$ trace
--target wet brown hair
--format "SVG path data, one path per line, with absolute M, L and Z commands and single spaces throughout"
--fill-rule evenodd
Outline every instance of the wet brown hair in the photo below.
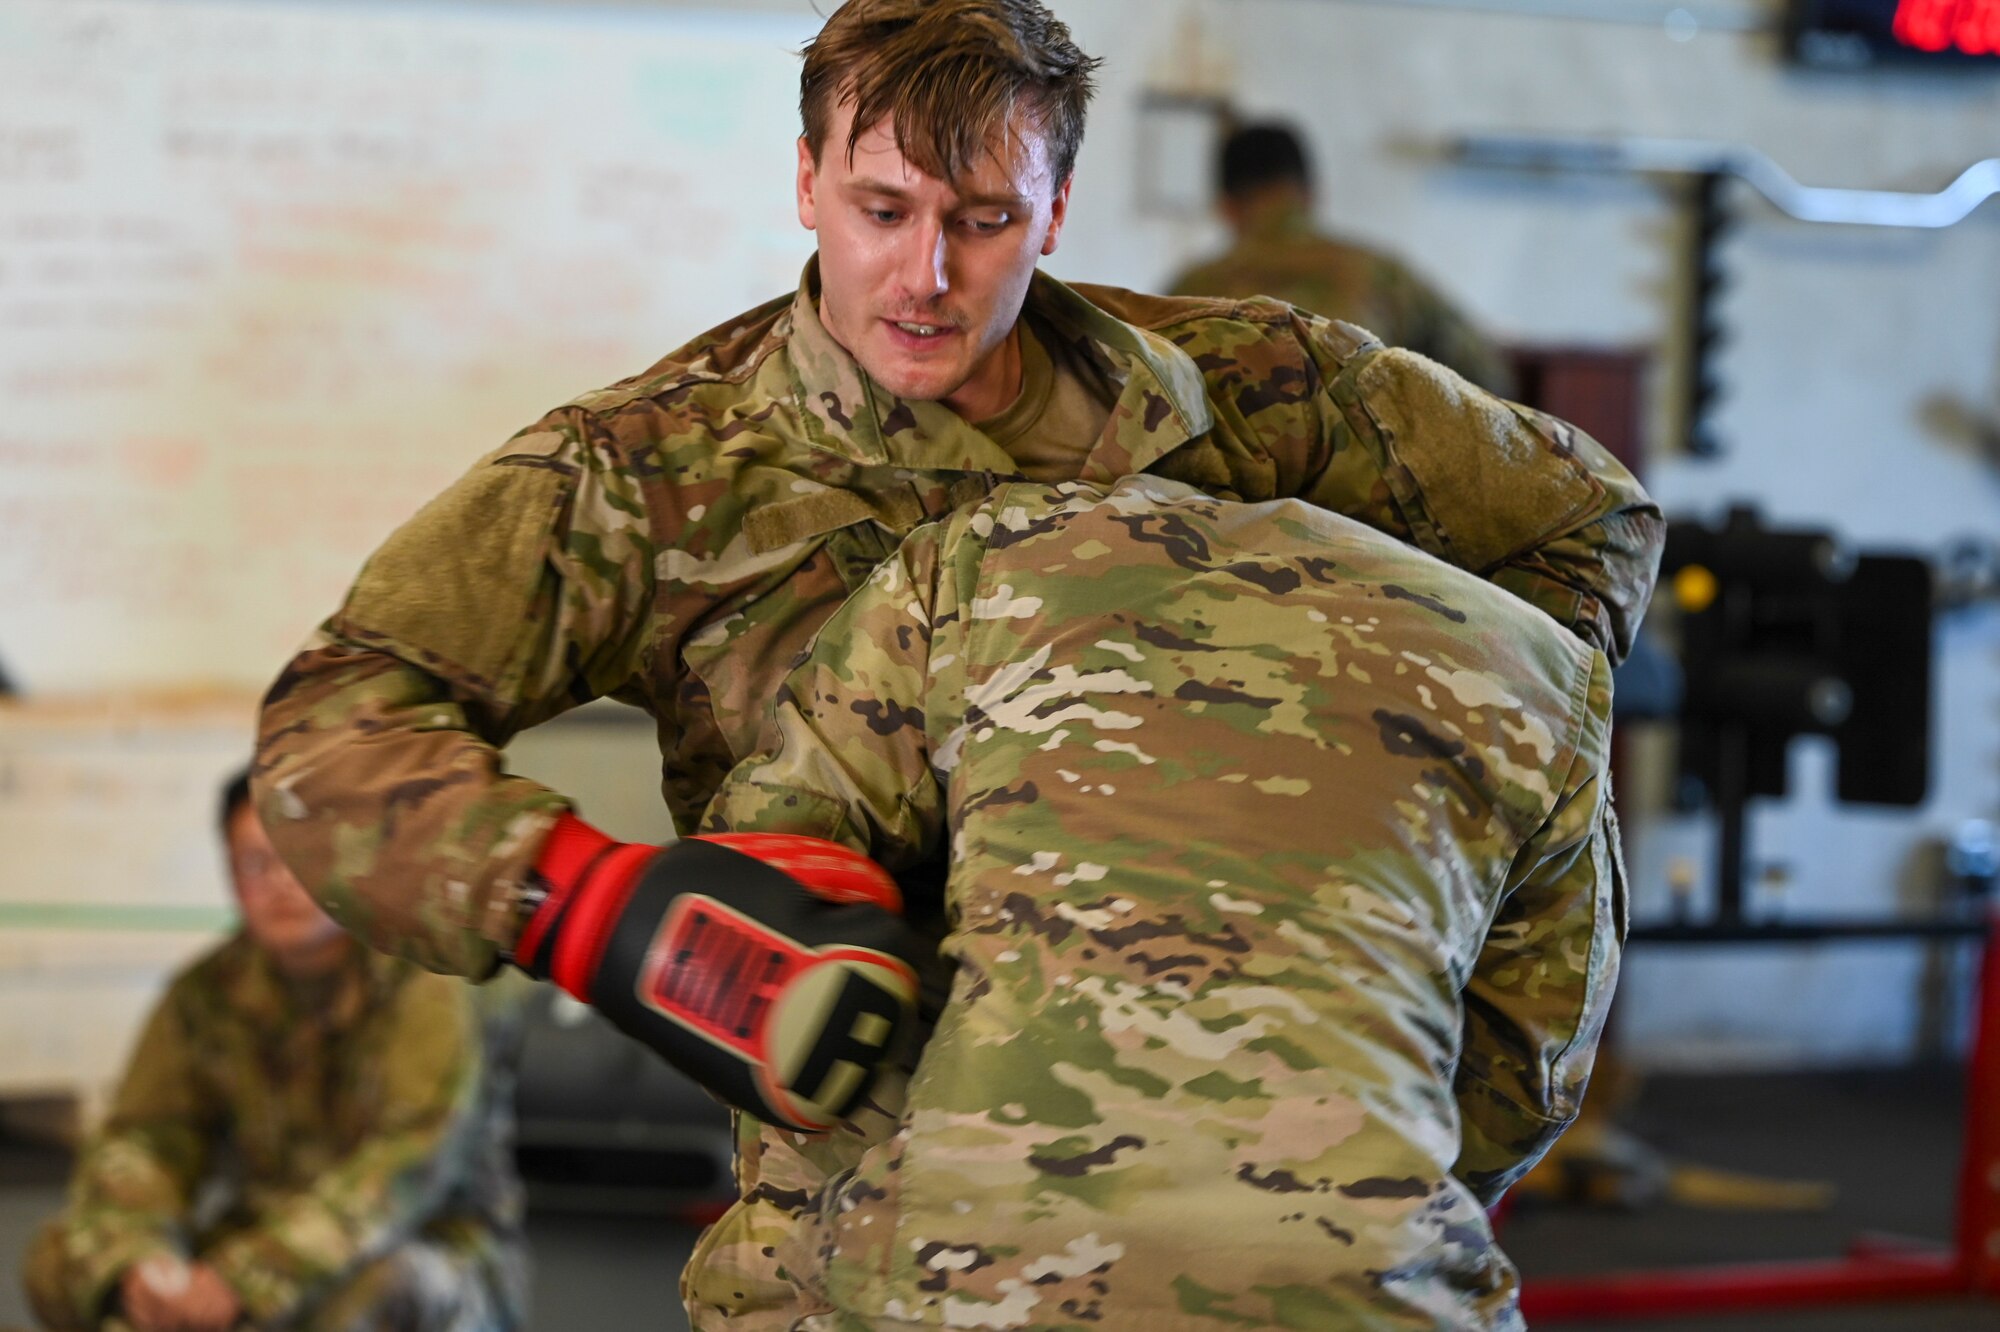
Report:
M 1083 134 L 1086 107 L 1093 90 L 1092 74 L 1102 61 L 1086 56 L 1073 42 L 1066 26 L 1037 0 L 847 0 L 805 48 L 799 100 L 805 139 L 815 161 L 820 160 L 835 110 L 843 102 L 853 103 L 855 115 L 845 150 L 850 164 L 860 135 L 887 119 L 899 150 L 919 171 L 953 182 L 1021 116 L 1047 136 L 1057 186 L 1070 177 Z

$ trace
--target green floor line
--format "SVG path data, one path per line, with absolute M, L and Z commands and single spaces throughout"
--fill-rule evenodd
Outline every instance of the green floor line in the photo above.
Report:
M 69 904 L 63 903 L 0 903 L 0 928 L 38 928 L 156 932 L 194 932 L 211 933 L 235 927 L 238 915 L 228 907 Z

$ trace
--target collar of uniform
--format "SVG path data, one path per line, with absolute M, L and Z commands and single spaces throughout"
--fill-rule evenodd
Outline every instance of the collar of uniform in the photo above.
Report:
M 284 977 L 267 951 L 241 932 L 233 943 L 239 950 L 239 965 L 230 988 L 233 1009 L 258 1026 L 279 1032 L 316 1021 L 331 1030 L 344 1030 L 354 1023 L 384 984 L 395 960 L 354 943 L 338 969 L 321 983 L 303 988 Z
M 1316 235 L 1316 226 L 1310 207 L 1301 201 L 1273 206 L 1251 221 L 1244 229 L 1244 239 L 1253 242 L 1287 240 Z
M 789 348 L 795 400 L 813 445 L 861 463 L 889 464 L 920 470 L 1016 474 L 1016 464 L 999 446 L 940 402 L 904 401 L 876 384 L 824 327 L 817 310 L 819 280 L 816 255 L 807 265 L 794 304 Z M 1086 459 L 1082 480 L 1109 481 L 1138 470 L 1211 427 L 1212 419 L 1200 374 L 1188 356 L 1164 337 L 1119 321 L 1059 281 L 1037 271 L 1025 303 L 1062 334 L 1075 334 L 1121 390 L 1104 432 Z
M 1095 357 L 1111 381 L 1119 385 L 1119 395 L 1102 434 L 1085 459 L 1079 480 L 1104 485 L 1143 470 L 1172 450 L 1213 428 L 1213 417 L 1202 375 L 1191 358 L 1174 343 L 1157 333 L 1121 321 L 1057 280 L 1037 271 L 1027 299 L 1028 306 L 1061 333 L 1078 335 L 1078 350 Z
M 793 307 L 789 346 L 795 401 L 812 445 L 862 464 L 888 464 L 922 470 L 1013 473 L 1016 465 L 1001 448 L 940 402 L 905 401 L 878 385 L 826 329 L 817 312 L 820 284 L 816 256 L 807 263 Z

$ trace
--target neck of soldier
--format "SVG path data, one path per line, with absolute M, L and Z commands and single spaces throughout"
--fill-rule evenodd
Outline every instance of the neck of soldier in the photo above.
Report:
M 276 969 L 286 981 L 299 985 L 311 985 L 323 982 L 340 971 L 357 945 L 351 935 L 340 933 L 327 938 L 284 949 L 267 949 Z
M 1022 392 L 1024 373 L 1020 341 L 1022 335 L 1022 322 L 1018 317 L 1013 327 L 999 345 L 976 365 L 966 381 L 942 399 L 942 403 L 967 422 L 974 423 L 988 420 L 1000 414 L 1013 404 Z
M 1271 184 L 1226 201 L 1224 211 L 1235 234 L 1240 237 L 1264 235 L 1290 230 L 1310 223 L 1313 201 L 1308 189 L 1295 182 L 1285 181 Z

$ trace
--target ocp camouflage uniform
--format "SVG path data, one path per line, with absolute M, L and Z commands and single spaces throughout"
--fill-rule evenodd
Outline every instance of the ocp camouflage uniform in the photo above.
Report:
M 1318 232 L 1307 208 L 1275 211 L 1244 232 L 1227 252 L 1185 271 L 1169 285 L 1179 295 L 1236 298 L 1270 296 L 1332 319 L 1346 321 L 1371 331 L 1389 345 L 1405 348 L 1435 360 L 1494 393 L 1511 392 L 1513 376 L 1502 352 L 1448 299 L 1403 262 L 1376 249 Z
M 253 785 L 266 829 L 292 869 L 336 917 L 367 940 L 440 970 L 485 975 L 516 937 L 532 899 L 522 884 L 566 798 L 502 770 L 498 748 L 520 730 L 607 694 L 645 709 L 657 720 L 666 804 L 685 832 L 735 763 L 751 754 L 778 684 L 821 623 L 907 533 L 1018 474 L 1012 456 L 940 403 L 899 400 L 868 378 L 819 322 L 816 269 L 809 265 L 799 292 L 698 338 L 644 374 L 557 410 L 492 453 L 372 556 L 343 606 L 273 685 L 265 703 Z M 1146 470 L 1240 500 L 1299 494 L 1484 576 L 1617 657 L 1627 649 L 1650 588 L 1664 526 L 1645 492 L 1590 438 L 1562 423 L 1482 394 L 1434 364 L 1276 303 L 1172 299 L 1062 284 L 1037 274 L 1025 318 L 1063 341 L 1064 360 L 1089 366 L 1114 396 L 1097 438 L 1075 440 L 1076 474 L 1100 485 Z M 768 1255 L 775 1237 L 756 1231 L 711 1234 L 705 1271 L 718 1290 L 690 1292 L 691 1308 L 791 1298 Z M 765 1151 L 763 1178 L 781 1190 L 784 1171 Z
M 832 620 L 779 694 L 764 756 L 740 766 L 710 809 L 712 827 L 810 833 L 844 841 L 895 869 L 926 862 L 950 838 L 945 955 L 956 967 L 951 998 L 910 1082 L 886 1087 L 869 1122 L 826 1140 L 822 1174 L 779 1252 L 813 1329 L 1489 1328 L 1519 1326 L 1514 1272 L 1495 1244 L 1484 1211 L 1576 1114 L 1618 967 L 1626 901 L 1606 774 L 1611 686 L 1607 659 L 1513 598 L 1363 526 L 1292 501 L 1233 506 L 1154 477 L 1111 488 L 1007 486 L 977 508 L 917 533 Z M 769 1207 L 753 1178 L 744 1212 Z
M 485 1026 L 465 985 L 357 946 L 338 975 L 308 988 L 285 982 L 256 944 L 240 933 L 175 978 L 140 1035 L 107 1121 L 80 1152 L 65 1213 L 42 1230 L 29 1254 L 25 1280 L 38 1315 L 52 1328 L 96 1328 L 128 1267 L 163 1253 L 199 1258 L 228 1282 L 254 1326 L 340 1330 L 384 1326 L 473 1332 L 522 1326 L 528 1277 L 520 1186 L 511 1158 L 510 1064 L 484 1056 L 487 1041 L 504 1048 L 515 1036 L 504 1013 Z

